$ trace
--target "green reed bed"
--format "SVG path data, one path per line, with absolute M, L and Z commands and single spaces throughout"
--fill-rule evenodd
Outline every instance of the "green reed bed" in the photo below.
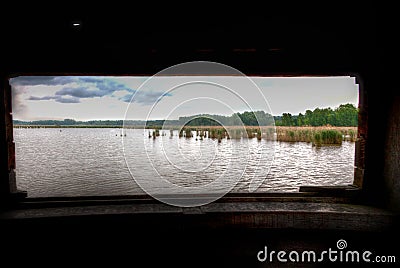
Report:
M 281 126 L 275 127 L 266 127 L 248 126 L 244 127 L 240 126 L 230 126 L 226 127 L 218 126 L 187 126 L 180 129 L 178 133 L 180 138 L 183 137 L 190 138 L 194 137 L 198 140 L 202 140 L 206 138 L 217 139 L 219 143 L 224 139 L 242 139 L 273 140 L 285 142 L 307 142 L 317 146 L 324 145 L 340 145 L 344 141 L 356 142 L 357 134 L 357 127 L 333 127 L 329 126 L 319 127 L 285 127 Z M 154 138 L 160 135 L 156 129 L 152 136 Z
M 341 145 L 343 140 L 343 136 L 339 131 L 335 130 L 319 130 L 314 133 L 313 141 L 312 142 L 314 146 L 329 145 L 327 144 L 334 145 Z
M 333 144 L 340 145 L 344 141 L 349 141 L 353 142 L 356 141 L 357 135 L 357 127 L 331 127 L 325 126 L 327 127 L 277 127 L 277 141 L 294 142 L 310 142 L 314 145 L 318 145 Z

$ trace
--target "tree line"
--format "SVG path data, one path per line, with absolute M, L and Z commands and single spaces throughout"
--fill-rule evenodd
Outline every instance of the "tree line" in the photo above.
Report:
M 235 113 L 230 116 L 204 114 L 189 116 L 183 116 L 176 120 L 152 120 L 148 121 L 140 120 L 101 120 L 77 121 L 73 119 L 55 120 L 43 120 L 29 121 L 13 120 L 14 125 L 50 126 L 112 126 L 116 127 L 129 126 L 145 126 L 150 127 L 175 126 L 185 125 L 192 126 L 216 126 L 220 125 L 231 126 L 243 125 L 250 126 L 269 126 L 275 124 L 277 126 L 322 126 L 326 125 L 337 126 L 358 126 L 358 109 L 352 104 L 343 104 L 335 109 L 327 108 L 317 108 L 312 111 L 307 109 L 304 114 L 293 115 L 289 113 L 284 113 L 280 116 L 274 116 L 263 111 L 246 111 L 242 113 Z
M 335 109 L 329 108 L 331 107 L 320 109 L 322 108 L 317 108 L 312 111 L 307 109 L 304 114 L 300 113 L 297 115 L 292 115 L 289 113 L 283 113 L 282 116 L 275 117 L 275 124 L 278 126 L 323 126 L 327 125 L 336 126 L 358 126 L 358 109 L 352 104 L 343 104 Z
M 180 125 L 199 126 L 218 126 L 216 125 L 233 126 L 243 125 L 250 126 L 268 126 L 274 124 L 274 117 L 270 114 L 263 111 L 254 111 L 250 112 L 246 111 L 242 113 L 235 113 L 230 116 L 204 114 L 184 117 L 180 117 L 177 123 Z

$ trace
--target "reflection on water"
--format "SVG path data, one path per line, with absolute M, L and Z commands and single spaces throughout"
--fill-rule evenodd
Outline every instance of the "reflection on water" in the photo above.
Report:
M 194 186 L 203 186 L 223 176 L 230 176 L 228 172 L 244 173 L 232 192 L 249 192 L 250 183 L 261 183 L 256 192 L 297 192 L 300 185 L 332 185 L 351 184 L 353 180 L 354 143 L 345 142 L 340 146 L 313 147 L 310 143 L 295 142 L 297 143 L 249 140 L 224 140 L 220 143 L 210 139 L 201 140 L 180 138 L 176 134 L 172 137 L 166 136 L 155 140 L 146 138 L 148 134 L 139 129 L 126 131 L 126 138 L 131 142 L 125 148 L 127 163 L 124 157 L 121 129 L 91 128 L 70 128 L 58 129 L 54 128 L 20 129 L 15 128 L 14 133 L 16 148 L 16 170 L 18 187 L 23 190 L 28 190 L 28 197 L 61 196 L 144 194 L 132 177 L 126 163 L 151 181 L 154 169 L 149 170 L 149 158 L 159 174 L 172 183 L 183 187 Z M 260 147 L 275 148 L 275 154 L 261 155 Z M 258 169 L 259 163 L 266 163 L 274 156 L 271 168 Z M 145 141 L 146 153 L 139 149 L 143 147 Z

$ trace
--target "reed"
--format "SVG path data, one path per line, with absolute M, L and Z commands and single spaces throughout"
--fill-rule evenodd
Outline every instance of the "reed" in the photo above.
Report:
M 344 141 L 354 142 L 357 138 L 357 127 L 341 127 L 325 126 L 313 127 L 309 126 L 295 127 L 280 126 L 276 127 L 266 126 L 267 127 L 249 126 L 229 126 L 225 127 L 219 126 L 199 126 L 195 127 L 191 126 L 185 126 L 179 130 L 179 137 L 185 137 L 190 138 L 194 136 L 199 140 L 206 138 L 217 139 L 219 143 L 224 139 L 239 139 L 246 138 L 250 139 L 257 138 L 257 140 L 273 140 L 285 142 L 308 142 L 318 146 L 328 144 L 335 144 L 340 145 Z M 156 133 L 158 132 L 156 128 Z
M 185 132 L 183 133 L 185 133 L 185 137 L 188 138 L 194 137 L 193 136 L 192 129 L 190 128 L 185 128 Z
M 257 132 L 257 140 L 259 140 L 259 142 L 262 138 L 262 133 L 260 129 L 258 129 Z
M 277 127 L 277 141 L 296 142 L 311 142 L 315 145 L 334 144 L 340 145 L 345 140 L 353 142 L 356 140 L 357 134 L 357 127 L 335 127 L 326 126 L 322 127 Z
M 313 145 L 315 146 L 328 145 L 341 145 L 343 140 L 343 134 L 336 130 L 330 130 L 332 129 L 328 130 L 320 130 L 314 133 Z
M 355 142 L 357 137 L 357 130 L 350 129 L 346 135 L 345 136 L 345 140 L 348 140 L 352 142 Z

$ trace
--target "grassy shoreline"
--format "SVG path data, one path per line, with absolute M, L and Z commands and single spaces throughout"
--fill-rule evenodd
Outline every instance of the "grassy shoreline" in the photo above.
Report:
M 277 127 L 277 140 L 280 141 L 294 142 L 299 141 L 306 142 L 310 142 L 316 145 L 329 144 L 340 144 L 344 141 L 348 141 L 355 142 L 357 138 L 357 127 L 343 127 L 321 126 L 315 127 Z
M 308 142 L 314 145 L 335 144 L 340 145 L 344 141 L 355 142 L 357 137 L 357 127 L 315 126 L 317 127 L 307 126 L 275 126 L 263 126 L 259 127 L 255 126 L 226 126 L 225 128 L 221 126 L 185 126 L 180 132 L 179 137 L 185 137 L 189 138 L 194 137 L 207 138 L 214 138 L 219 140 L 226 138 L 231 139 L 248 138 L 252 138 L 281 141 L 284 142 Z M 31 125 L 14 125 L 14 128 L 122 128 L 121 126 L 97 125 L 99 126 L 76 125 L 65 125 L 61 126 L 49 125 Z M 170 126 L 165 129 L 181 130 L 179 127 Z M 142 129 L 146 126 L 133 126 L 128 128 Z M 155 128 L 147 127 L 151 129 Z M 193 132 L 195 134 L 189 134 Z

